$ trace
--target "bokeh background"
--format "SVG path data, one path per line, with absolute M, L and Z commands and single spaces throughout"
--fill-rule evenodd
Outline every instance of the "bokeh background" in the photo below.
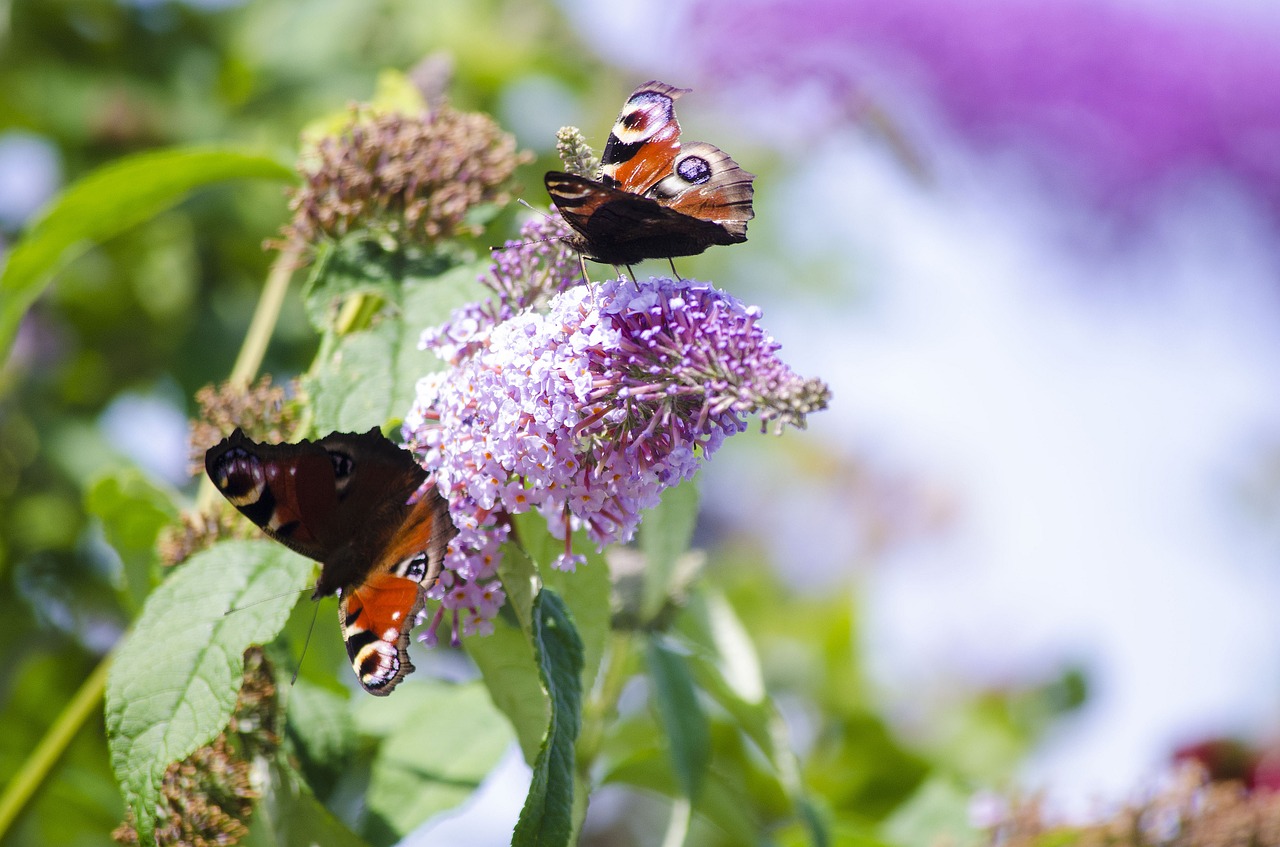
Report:
M 554 130 L 573 123 L 599 148 L 626 93 L 649 78 L 695 89 L 678 104 L 686 138 L 711 140 L 760 177 L 749 243 L 681 262 L 681 270 L 757 304 L 795 370 L 829 380 L 835 400 L 806 433 L 734 438 L 705 471 L 699 540 L 751 626 L 797 746 L 823 784 L 873 805 L 879 786 L 933 767 L 963 776 L 969 785 L 1042 790 L 1064 814 L 1083 814 L 1153 784 L 1180 746 L 1230 736 L 1263 750 L 1280 738 L 1280 207 L 1280 11 L 1262 0 L 700 0 L 598 4 L 590 2 L 94 1 L 11 0 L 0 5 L 0 251 L 60 187 L 126 153 L 183 143 L 242 144 L 292 162 L 305 124 L 371 94 L 379 70 L 450 62 L 456 105 L 490 111 L 539 159 L 519 172 L 527 201 L 545 207 L 540 173 L 554 165 Z M 119 568 L 85 506 L 86 493 L 104 468 L 134 462 L 160 483 L 188 492 L 186 426 L 196 388 L 227 376 L 271 258 L 261 247 L 287 219 L 277 188 L 235 185 L 210 190 L 76 260 L 30 313 L 0 377 L 0 572 L 7 609 L 0 619 L 0 714 L 0 775 L 11 773 L 131 617 L 110 589 Z M 29 814 L 59 809 L 65 832 L 93 844 L 120 819 L 99 723 L 83 732 Z M 525 787 L 514 755 L 469 816 L 442 824 L 486 844 L 482 826 L 507 833 Z M 296 299 L 289 300 L 264 368 L 282 379 L 305 369 L 317 343 Z M 644 842 L 645 799 L 602 791 L 588 832 Z M 911 754 L 883 773 L 868 765 L 882 732 Z M 819 762 L 838 707 L 850 758 Z M 840 707 L 811 695 L 847 674 L 851 688 Z

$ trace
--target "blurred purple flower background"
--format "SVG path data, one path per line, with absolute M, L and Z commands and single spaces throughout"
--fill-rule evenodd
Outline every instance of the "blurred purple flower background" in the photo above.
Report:
M 1128 203 L 1193 172 L 1222 173 L 1248 186 L 1280 213 L 1280 14 L 1256 13 L 1247 20 L 1180 4 L 1147 7 L 1106 0 L 975 0 L 959 3 L 936 0 L 782 0 L 749 3 L 710 0 L 693 4 L 683 31 L 697 33 L 698 74 L 720 80 L 751 81 L 772 88 L 818 83 L 834 101 L 861 113 L 869 102 L 892 113 L 906 88 L 925 95 L 950 124 L 983 149 L 1013 145 L 1041 156 L 1048 175 L 1081 181 L 1108 200 Z

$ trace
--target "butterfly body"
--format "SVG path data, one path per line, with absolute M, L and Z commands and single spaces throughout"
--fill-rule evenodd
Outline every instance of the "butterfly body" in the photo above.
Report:
M 596 180 L 561 172 L 548 172 L 543 179 L 554 205 L 576 233 L 570 244 L 586 257 L 608 264 L 627 265 L 646 259 L 697 255 L 711 246 L 745 242 L 747 223 L 754 215 L 752 205 L 754 176 L 737 165 L 723 150 L 702 141 L 682 146 L 673 102 L 687 91 L 654 80 L 638 87 L 627 100 L 605 146 Z
M 389 441 L 376 429 L 364 434 L 334 433 L 313 443 L 271 444 L 253 442 L 238 430 L 205 453 L 206 472 L 222 494 L 270 537 L 323 565 L 312 598 L 338 594 L 341 631 L 350 658 L 363 687 L 372 694 L 387 695 L 413 668 L 407 654 L 409 631 L 425 601 L 425 593 L 439 577 L 448 543 L 456 532 L 448 514 L 447 503 L 433 486 L 420 498 L 413 497 L 427 481 L 427 474 L 409 453 Z

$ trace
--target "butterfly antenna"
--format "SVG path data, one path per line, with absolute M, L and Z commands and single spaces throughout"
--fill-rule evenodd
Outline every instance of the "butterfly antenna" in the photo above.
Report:
M 230 608 L 224 613 L 224 616 L 251 608 L 262 603 L 269 602 L 284 597 L 292 595 L 305 593 L 312 590 L 311 588 L 303 588 L 296 591 L 285 592 L 260 599 L 244 605 Z
M 312 620 L 309 626 L 303 649 L 291 678 L 291 686 L 296 684 L 300 671 L 301 666 L 306 654 L 318 615 L 319 603 L 315 603 Z
M 518 203 L 528 209 L 546 218 L 550 218 L 551 217 L 550 213 L 541 209 L 535 207 L 522 198 L 517 198 Z
M 539 239 L 495 246 L 489 248 L 491 252 L 499 252 L 510 249 L 555 241 L 567 241 L 566 237 L 550 237 L 552 238 Z M 522 198 L 517 198 L 517 202 L 537 214 L 549 219 L 553 216 L 548 212 L 534 207 Z

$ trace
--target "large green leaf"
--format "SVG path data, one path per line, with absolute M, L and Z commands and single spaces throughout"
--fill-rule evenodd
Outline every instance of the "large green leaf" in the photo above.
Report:
M 105 165 L 67 188 L 52 201 L 40 219 L 14 244 L 0 278 L 0 362 L 6 358 L 21 317 L 63 265 L 90 247 L 164 211 L 196 188 L 221 181 L 246 178 L 292 180 L 294 171 L 271 158 L 228 149 L 180 148 L 136 154 Z
M 187 756 L 216 737 L 228 723 L 242 680 L 244 651 L 251 645 L 271 641 L 283 626 L 314 564 L 277 544 L 264 541 L 232 541 L 196 554 L 149 596 L 141 614 L 117 653 L 106 684 L 106 722 L 114 769 L 126 799 L 135 812 L 139 834 L 144 844 L 150 840 L 161 779 L 168 765 Z
M 392 699 L 404 708 L 398 711 L 395 728 L 383 738 L 373 763 L 372 778 L 367 796 L 368 819 L 365 828 L 372 842 L 397 841 L 437 813 L 457 806 L 471 796 L 513 740 L 511 730 L 492 704 L 483 685 L 477 682 L 458 685 L 444 683 L 403 685 Z M 385 710 L 387 702 L 366 697 L 357 710 L 357 719 L 368 712 Z
M 464 640 L 464 647 L 479 669 L 495 706 L 507 717 L 515 731 L 526 761 L 531 765 L 535 762 L 548 724 L 550 704 L 542 683 L 530 636 L 534 594 L 537 584 L 537 571 L 532 561 L 517 548 L 509 544 L 504 550 L 500 573 L 507 596 L 507 606 L 495 622 L 494 633 L 484 637 L 472 637 Z
M 563 601 L 554 591 L 544 588 L 533 601 L 533 641 L 539 673 L 551 700 L 550 719 L 542 746 L 534 765 L 531 786 L 513 835 L 512 847 L 558 847 L 569 843 L 574 829 L 575 744 L 581 724 L 581 692 L 582 646 Z

